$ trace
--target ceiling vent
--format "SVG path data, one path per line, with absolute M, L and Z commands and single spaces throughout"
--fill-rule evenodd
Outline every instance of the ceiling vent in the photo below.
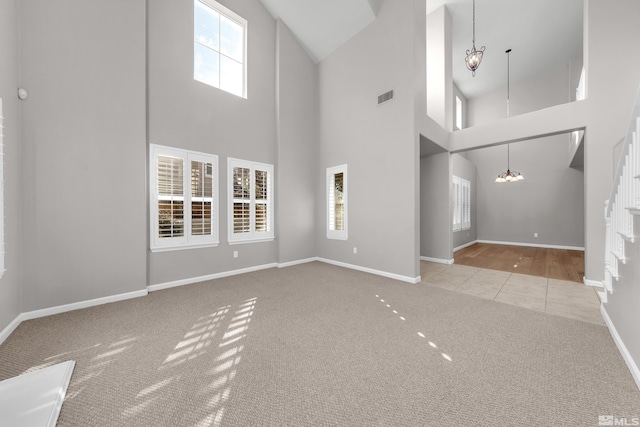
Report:
M 378 96 L 378 105 L 382 104 L 391 100 L 394 98 L 394 92 L 395 91 L 391 90 Z

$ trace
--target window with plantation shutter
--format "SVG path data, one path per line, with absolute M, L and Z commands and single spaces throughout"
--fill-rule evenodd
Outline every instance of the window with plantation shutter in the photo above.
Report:
M 327 168 L 327 238 L 332 239 L 347 240 L 348 236 L 347 225 L 347 164 L 338 166 Z
M 452 222 L 453 226 L 453 231 L 457 231 L 469 229 L 471 224 L 470 217 L 471 203 L 470 198 L 471 194 L 470 183 L 469 181 L 456 176 L 452 176 L 452 192 L 453 218 Z
M 230 244 L 274 240 L 273 190 L 273 165 L 230 158 L 228 160 L 229 194 L 228 240 Z
M 150 210 L 151 238 L 150 247 L 152 251 L 172 250 L 206 246 L 215 246 L 219 244 L 218 231 L 218 179 L 218 156 L 151 144 L 150 149 Z

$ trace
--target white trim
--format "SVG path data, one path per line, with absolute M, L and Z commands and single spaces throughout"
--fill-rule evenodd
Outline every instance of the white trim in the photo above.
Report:
M 317 260 L 325 263 L 359 271 L 368 273 L 389 278 L 397 280 L 414 284 L 420 283 L 421 279 L 421 276 L 413 277 L 405 276 L 383 271 L 355 265 L 332 260 L 319 257 Z
M 640 370 L 638 366 L 629 352 L 617 331 L 606 310 L 604 304 L 601 304 L 601 309 L 600 309 L 602 316 L 605 321 L 610 333 L 629 369 L 633 377 L 637 387 L 640 389 Z
M 319 261 L 319 257 L 312 257 L 310 258 L 297 260 L 284 263 L 278 263 L 277 267 L 280 268 L 285 268 L 293 266 L 312 262 Z
M 147 286 L 147 290 L 151 292 L 192 284 L 217 279 L 227 277 L 273 268 L 279 265 L 276 263 L 266 264 L 257 266 L 234 270 L 207 275 L 203 276 L 195 277 L 168 282 L 157 284 Z
M 479 240 L 474 240 L 474 241 L 464 244 L 453 249 L 453 251 L 454 253 L 465 248 L 473 245 L 479 242 L 477 241 Z
M 147 289 L 137 291 L 99 298 L 83 301 L 32 311 L 22 313 L 19 317 L 20 321 L 29 320 L 76 310 L 96 306 L 119 301 L 145 296 L 148 294 Z
M 19 315 L 1 331 L 0 332 L 0 344 L 2 344 L 11 334 L 20 324 L 22 320 Z
M 585 251 L 585 247 L 567 246 L 559 245 L 537 244 L 532 243 L 512 242 L 501 241 L 481 240 L 477 240 L 477 243 L 493 244 L 504 245 L 518 246 L 531 247 L 548 248 L 553 249 L 560 249 L 581 251 Z
M 583 277 L 583 281 L 584 285 L 588 286 L 597 287 L 604 287 L 603 282 L 601 281 L 592 280 L 588 279 L 585 277 Z
M 422 256 L 421 255 L 420 260 L 432 262 L 449 265 L 454 264 L 454 259 L 447 260 L 445 259 L 434 258 Z

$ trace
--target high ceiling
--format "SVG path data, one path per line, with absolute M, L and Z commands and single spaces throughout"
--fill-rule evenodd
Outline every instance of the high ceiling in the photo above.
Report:
M 565 65 L 572 59 L 582 61 L 583 21 L 583 0 L 476 0 L 476 47 L 486 46 L 484 58 L 474 78 L 466 68 L 464 60 L 466 50 L 471 48 L 472 34 L 472 0 L 427 0 L 427 14 L 443 5 L 447 7 L 452 19 L 453 80 L 467 98 L 472 98 L 506 86 L 506 69 L 507 61 L 505 50 L 511 48 L 511 82 L 516 83 Z M 301 42 L 314 61 L 319 62 L 374 20 L 378 2 L 399 0 L 260 0 L 275 18 L 281 17 Z

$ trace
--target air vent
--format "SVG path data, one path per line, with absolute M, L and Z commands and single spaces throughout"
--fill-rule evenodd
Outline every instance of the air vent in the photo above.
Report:
M 382 104 L 393 99 L 394 97 L 394 91 L 392 90 L 378 96 L 378 105 Z

